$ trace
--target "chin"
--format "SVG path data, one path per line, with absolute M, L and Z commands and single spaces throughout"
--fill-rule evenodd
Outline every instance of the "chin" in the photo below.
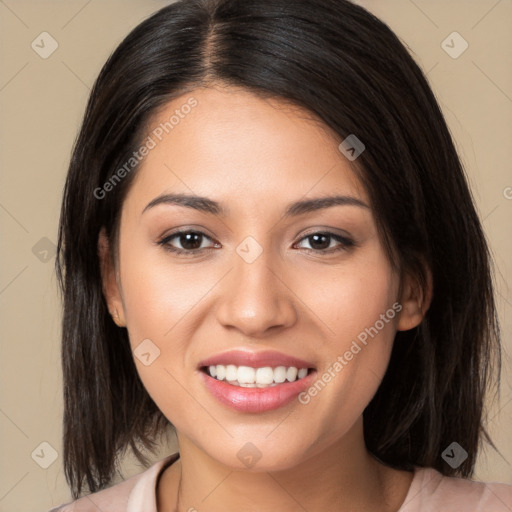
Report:
M 267 442 L 249 441 L 231 443 L 218 448 L 218 446 L 208 451 L 211 458 L 233 470 L 240 471 L 245 471 L 257 473 L 262 472 L 272 472 L 288 470 L 301 464 L 305 459 L 304 444 L 300 443 L 295 447 L 286 448 L 282 446 L 275 446 L 275 443 L 269 443 L 267 439 Z

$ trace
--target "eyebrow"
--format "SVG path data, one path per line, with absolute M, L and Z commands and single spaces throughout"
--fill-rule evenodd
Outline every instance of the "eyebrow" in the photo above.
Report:
M 174 194 L 163 194 L 155 198 L 149 203 L 145 207 L 142 214 L 148 210 L 162 204 L 170 204 L 190 208 L 206 213 L 218 216 L 227 216 L 229 210 L 216 201 L 203 196 L 192 195 L 180 193 Z M 298 201 L 288 204 L 285 211 L 284 217 L 298 216 L 304 214 L 335 206 L 343 205 L 356 206 L 369 209 L 369 206 L 361 200 L 353 196 L 341 195 L 336 195 L 303 200 Z

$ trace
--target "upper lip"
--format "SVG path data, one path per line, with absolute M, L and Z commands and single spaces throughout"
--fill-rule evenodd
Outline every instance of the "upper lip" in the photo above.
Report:
M 232 364 L 236 366 L 247 366 L 255 368 L 271 366 L 269 367 L 275 367 L 280 366 L 302 368 L 314 368 L 313 364 L 304 360 L 280 352 L 268 350 L 255 352 L 251 351 L 237 349 L 228 351 L 215 355 L 204 360 L 199 363 L 199 368 L 214 365 L 225 365 Z

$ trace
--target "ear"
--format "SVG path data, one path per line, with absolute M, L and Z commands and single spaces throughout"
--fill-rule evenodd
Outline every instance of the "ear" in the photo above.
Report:
M 419 325 L 422 321 L 431 304 L 433 292 L 433 283 L 431 271 L 428 265 L 424 265 L 426 276 L 426 289 L 423 289 L 418 281 L 417 277 L 410 274 L 405 274 L 401 296 L 398 301 L 402 306 L 397 326 L 397 330 L 402 331 L 407 331 Z
M 118 279 L 118 275 L 116 272 L 115 267 L 112 261 L 110 244 L 104 226 L 100 232 L 98 239 L 98 254 L 101 273 L 102 285 L 103 293 L 109 309 L 115 323 L 120 327 L 126 326 L 124 309 Z

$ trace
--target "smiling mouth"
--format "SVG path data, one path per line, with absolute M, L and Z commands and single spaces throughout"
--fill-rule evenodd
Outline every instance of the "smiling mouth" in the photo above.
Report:
M 271 387 L 299 380 L 305 377 L 312 372 L 315 368 L 299 368 L 291 366 L 277 366 L 273 367 L 269 366 L 255 368 L 247 366 L 223 365 L 218 365 L 202 366 L 200 370 L 216 380 L 223 381 L 234 386 L 253 388 L 262 388 Z

